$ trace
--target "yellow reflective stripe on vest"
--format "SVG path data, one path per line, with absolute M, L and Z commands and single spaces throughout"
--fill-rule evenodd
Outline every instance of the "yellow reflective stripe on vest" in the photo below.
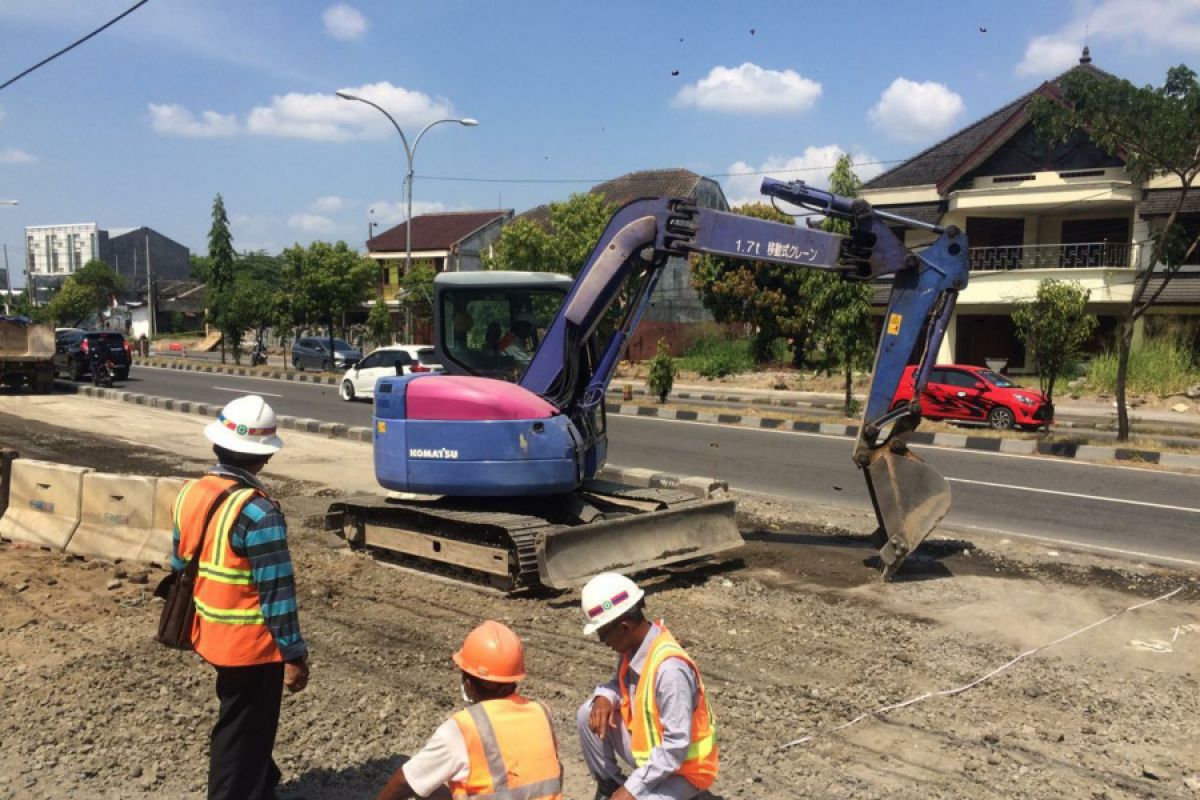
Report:
M 182 532 L 179 527 L 180 515 L 186 496 L 190 490 L 196 486 L 199 482 L 198 480 L 189 480 L 184 484 L 176 498 L 172 515 L 172 519 L 174 531 L 180 533 L 180 546 L 182 546 Z M 176 553 L 182 560 L 183 556 L 181 551 Z
M 266 624 L 259 606 L 252 609 L 221 609 L 210 606 L 194 598 L 197 615 L 211 622 L 240 625 Z
M 201 561 L 200 566 L 202 570 L 206 567 L 222 567 L 225 560 L 225 555 L 228 550 L 228 541 L 238 514 L 249 497 L 256 493 L 254 489 L 241 489 L 231 494 L 222 507 L 219 514 L 215 533 L 216 537 L 211 551 L 212 561 Z
M 198 574 L 216 582 L 225 584 L 248 585 L 252 582 L 252 570 L 231 569 L 209 565 L 203 565 L 198 568 Z
M 639 767 L 647 761 L 653 749 L 662 744 L 658 728 L 655 724 L 654 703 L 654 693 L 651 688 L 645 692 L 641 710 L 647 736 L 648 749 L 641 751 L 634 751 L 632 754 Z M 657 670 L 663 661 L 671 657 L 680 657 L 691 666 L 690 659 L 680 645 L 664 642 L 651 653 L 643 670 L 643 680 L 652 675 L 656 677 Z M 713 751 L 715 744 L 715 727 L 710 705 L 705 695 L 704 700 L 711 730 L 709 735 L 690 744 L 685 759 L 687 761 L 708 756 Z M 697 687 L 699 690 L 699 679 L 697 675 Z

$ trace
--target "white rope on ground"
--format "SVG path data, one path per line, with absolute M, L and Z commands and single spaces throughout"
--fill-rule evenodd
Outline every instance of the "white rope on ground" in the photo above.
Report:
M 1180 586 L 1172 591 L 1158 597 L 1126 608 L 1041 646 L 1023 652 L 1004 664 L 966 684 L 955 688 L 929 692 L 898 703 L 888 705 L 863 713 L 849 721 L 828 730 L 815 732 L 781 745 L 779 749 L 788 749 L 846 729 L 866 719 L 879 716 L 892 711 L 904 708 L 934 697 L 953 696 L 964 692 L 981 684 L 1027 658 L 1108 622 L 1121 615 L 1159 602 L 1170 598 L 1182 591 L 1186 587 Z

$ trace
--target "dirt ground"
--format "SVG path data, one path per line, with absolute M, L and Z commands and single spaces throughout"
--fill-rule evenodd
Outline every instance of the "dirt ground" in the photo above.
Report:
M 1065 798 L 1200 797 L 1200 583 L 1195 575 L 995 540 L 931 540 L 896 582 L 880 583 L 870 563 L 867 515 L 742 497 L 740 521 L 749 541 L 736 558 L 707 568 L 646 578 L 650 611 L 664 617 L 701 666 L 717 717 L 722 773 L 713 791 L 722 798 Z M 384 565 L 341 549 L 320 528 L 321 514 L 336 490 L 313 484 L 272 482 L 288 516 L 299 584 L 302 626 L 312 651 L 313 680 L 307 692 L 286 698 L 276 754 L 285 776 L 284 799 L 372 797 L 406 753 L 412 753 L 461 701 L 449 656 L 470 628 L 489 616 L 512 625 L 526 640 L 529 674 L 524 691 L 550 704 L 559 731 L 570 799 L 592 797 L 573 733 L 575 708 L 613 670 L 613 655 L 582 635 L 577 593 L 548 598 L 509 598 Z M 207 735 L 216 711 L 211 670 L 194 657 L 166 650 L 151 641 L 159 606 L 147 596 L 160 573 L 131 566 L 86 561 L 0 544 L 0 781 L 0 798 L 198 798 L 204 793 Z M 84 436 L 0 414 L 0 442 L 28 456 L 140 474 L 188 475 L 204 466 L 110 439 Z M 966 693 L 929 699 L 787 749 L 784 743 L 835 727 L 869 710 L 970 682 L 1022 653 L 1180 586 L 1176 597 L 1124 615 L 1027 659 Z

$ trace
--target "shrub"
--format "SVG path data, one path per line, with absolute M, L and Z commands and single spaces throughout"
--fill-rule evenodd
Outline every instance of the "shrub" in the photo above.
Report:
M 655 356 L 649 362 L 648 385 L 650 390 L 653 395 L 657 396 L 660 403 L 665 402 L 672 389 L 674 377 L 677 373 L 677 369 L 670 355 L 670 349 L 665 339 L 661 338 L 657 341 Z
M 1162 396 L 1183 392 L 1188 387 L 1200 381 L 1200 376 L 1196 367 L 1196 356 L 1189 345 L 1171 337 L 1146 338 L 1139 344 L 1135 344 L 1130 353 L 1127 381 L 1127 390 L 1136 393 L 1151 393 Z M 1088 383 L 1095 390 L 1108 393 L 1115 392 L 1118 359 L 1115 351 L 1107 351 L 1093 359 L 1088 375 Z
M 750 343 L 746 340 L 734 340 L 713 334 L 699 337 L 688 349 L 684 356 L 677 361 L 678 368 L 696 371 L 706 377 L 722 377 L 751 370 L 755 366 L 750 350 Z

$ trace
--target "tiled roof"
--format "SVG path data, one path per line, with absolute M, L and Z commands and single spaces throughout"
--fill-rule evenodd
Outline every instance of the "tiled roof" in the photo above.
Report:
M 496 220 L 512 217 L 512 210 L 452 212 L 420 215 L 412 219 L 412 247 L 413 251 L 445 250 Z M 367 240 L 368 252 L 397 252 L 406 250 L 407 223 L 403 223 Z
M 1178 201 L 1180 190 L 1176 189 L 1168 189 L 1164 190 L 1147 190 L 1142 203 L 1138 209 L 1140 217 L 1169 216 Z M 1200 212 L 1200 186 L 1189 190 L 1180 213 L 1195 213 Z
M 638 171 L 598 184 L 590 189 L 588 193 L 601 193 L 612 204 L 619 206 L 643 197 L 690 197 L 702 177 L 686 169 L 667 169 Z M 549 205 L 541 205 L 522 214 L 518 217 L 545 226 L 549 219 Z
M 1035 89 L 937 143 L 908 160 L 867 182 L 863 188 L 869 190 L 937 184 L 1012 120 L 1038 90 Z M 1075 70 L 1085 70 L 1102 77 L 1113 77 L 1088 63 L 1082 63 L 1049 82 L 1055 85 L 1067 74 Z
M 918 221 L 936 225 L 947 208 L 944 202 L 935 203 L 928 203 L 890 206 L 886 205 L 874 206 L 880 210 Z
M 1180 271 L 1174 275 L 1155 301 L 1155 305 L 1200 305 L 1200 270 L 1183 268 L 1188 271 Z M 1151 277 L 1144 296 L 1146 298 L 1152 297 L 1162 282 L 1162 277 Z

